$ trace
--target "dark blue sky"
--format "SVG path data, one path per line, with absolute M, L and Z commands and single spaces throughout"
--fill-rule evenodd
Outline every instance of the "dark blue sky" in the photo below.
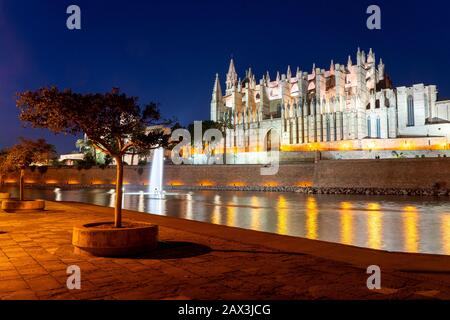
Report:
M 235 58 L 237 69 L 241 75 L 249 65 L 259 77 L 269 69 L 273 78 L 277 70 L 284 72 L 289 63 L 294 71 L 297 65 L 310 72 L 313 62 L 322 67 L 328 67 L 332 58 L 337 63 L 346 63 L 348 54 L 354 56 L 358 46 L 367 51 L 373 46 L 378 58 L 382 57 L 395 85 L 409 85 L 420 82 L 437 85 L 442 97 L 450 97 L 450 25 L 448 1 L 326 1 L 322 0 L 306 1 L 236 1 L 186 0 L 182 1 L 46 0 L 0 0 L 0 148 L 14 144 L 19 136 L 42 137 L 57 145 L 58 151 L 65 152 L 74 149 L 74 137 L 55 136 L 43 130 L 22 129 L 17 118 L 18 114 L 15 104 L 15 92 L 50 85 L 86 92 L 105 92 L 116 86 L 128 94 L 138 96 L 142 103 L 153 101 L 159 102 L 164 115 L 177 117 L 183 124 L 209 118 L 209 105 L 215 72 L 219 73 L 223 80 L 231 54 Z M 71 4 L 80 5 L 82 12 L 82 31 L 69 31 L 66 27 L 66 7 Z M 366 8 L 371 4 L 378 4 L 382 11 L 382 31 L 373 31 L 366 29 Z

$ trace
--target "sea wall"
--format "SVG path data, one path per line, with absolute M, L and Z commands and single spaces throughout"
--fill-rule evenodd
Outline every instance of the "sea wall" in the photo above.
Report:
M 256 187 L 306 187 L 329 188 L 396 188 L 429 189 L 435 188 L 446 189 L 450 188 L 450 158 L 421 158 L 415 159 L 346 160 L 327 160 L 316 163 L 308 162 L 280 165 L 278 173 L 274 175 L 261 175 L 262 165 L 232 165 L 228 166 L 218 165 L 207 166 L 165 165 L 164 182 L 166 186 L 177 187 L 229 187 L 233 188 Z M 79 170 L 75 168 L 48 168 L 48 170 L 27 170 L 25 177 L 25 181 L 27 185 L 65 187 L 110 186 L 114 184 L 115 178 L 115 167 L 105 169 L 93 168 L 86 170 Z M 149 183 L 150 167 L 125 166 L 124 184 L 145 185 Z M 7 184 L 17 184 L 17 178 L 14 174 L 3 178 L 3 182 Z

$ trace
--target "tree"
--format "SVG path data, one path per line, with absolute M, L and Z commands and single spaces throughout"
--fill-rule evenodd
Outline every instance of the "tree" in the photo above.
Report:
M 224 138 L 224 142 L 223 163 L 226 164 L 227 148 L 226 146 L 227 142 L 226 138 L 227 136 L 227 129 L 232 129 L 233 125 L 231 119 L 231 114 L 230 112 L 225 112 L 222 119 L 220 119 L 217 123 L 217 127 L 221 132 Z
M 5 162 L 7 154 L 6 150 L 2 149 L 1 151 L 0 149 L 0 185 L 3 186 L 4 184 L 4 177 L 6 173 Z
M 82 153 L 86 156 L 87 154 L 91 155 L 95 163 L 96 166 L 97 162 L 97 150 L 94 146 L 93 142 L 91 140 L 87 139 L 78 139 L 76 142 L 76 146 L 80 151 Z
M 37 89 L 36 91 L 19 92 L 16 104 L 20 111 L 20 119 L 35 128 L 46 128 L 55 133 L 77 135 L 83 133 L 91 140 L 95 148 L 113 158 L 116 163 L 115 227 L 120 228 L 122 224 L 123 157 L 133 147 L 137 152 L 169 146 L 170 135 L 163 130 L 162 126 L 170 124 L 171 121 L 162 119 L 157 104 L 153 103 L 148 104 L 141 108 L 136 97 L 130 97 L 124 94 L 120 94 L 118 89 L 113 89 L 111 93 L 82 94 L 73 92 L 69 89 L 62 91 L 55 87 Z
M 19 185 L 19 200 L 24 201 L 24 176 L 26 168 L 33 164 L 41 165 L 43 164 L 48 165 L 50 161 L 55 158 L 56 154 L 54 146 L 46 142 L 45 139 L 31 140 L 20 138 L 20 142 L 12 147 L 7 149 L 2 161 L 0 170 L 4 173 L 9 172 L 20 172 Z

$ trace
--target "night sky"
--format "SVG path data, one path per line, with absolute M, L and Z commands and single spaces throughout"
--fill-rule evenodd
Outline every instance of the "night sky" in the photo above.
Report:
M 268 69 L 274 79 L 277 70 L 284 74 L 288 64 L 294 71 L 298 65 L 303 71 L 310 71 L 314 62 L 322 68 L 328 68 L 332 59 L 337 63 L 346 63 L 349 53 L 354 61 L 358 45 L 367 52 L 372 46 L 378 60 L 381 56 L 395 85 L 411 85 L 415 83 L 437 84 L 441 98 L 450 97 L 450 25 L 448 1 L 286 1 L 210 1 L 182 1 L 46 0 L 0 0 L 0 148 L 14 144 L 20 136 L 36 138 L 44 137 L 56 145 L 59 153 L 74 150 L 75 137 L 56 136 L 44 130 L 23 129 L 18 119 L 18 111 L 15 105 L 15 92 L 51 85 L 83 92 L 106 92 L 117 86 L 125 93 L 140 97 L 140 103 L 159 102 L 164 116 L 178 118 L 182 124 L 209 118 L 209 107 L 215 72 L 219 72 L 223 83 L 230 57 L 234 58 L 241 77 L 250 65 L 259 79 Z M 66 28 L 66 8 L 71 4 L 80 5 L 82 13 L 82 31 L 71 31 Z M 382 30 L 368 30 L 366 8 L 371 4 L 378 4 L 382 11 Z

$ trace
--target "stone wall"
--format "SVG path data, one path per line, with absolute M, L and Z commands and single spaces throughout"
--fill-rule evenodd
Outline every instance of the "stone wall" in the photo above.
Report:
M 280 165 L 278 174 L 271 176 L 264 176 L 260 174 L 261 165 L 199 166 L 185 166 L 165 165 L 164 180 L 166 185 L 176 187 L 180 186 L 215 187 L 225 186 L 229 187 L 266 186 L 270 187 L 283 186 L 345 187 L 388 188 L 433 188 L 438 184 L 446 188 L 450 187 L 450 158 L 422 158 L 418 159 L 347 160 L 331 160 L 321 161 L 316 164 L 309 162 Z M 50 168 L 45 172 L 27 170 L 25 182 L 32 185 L 59 186 L 111 186 L 115 180 L 115 168 L 80 170 L 73 168 Z M 125 184 L 147 185 L 149 181 L 149 167 L 141 168 L 134 166 L 125 166 Z M 17 184 L 17 177 L 9 176 L 3 179 L 6 184 Z

